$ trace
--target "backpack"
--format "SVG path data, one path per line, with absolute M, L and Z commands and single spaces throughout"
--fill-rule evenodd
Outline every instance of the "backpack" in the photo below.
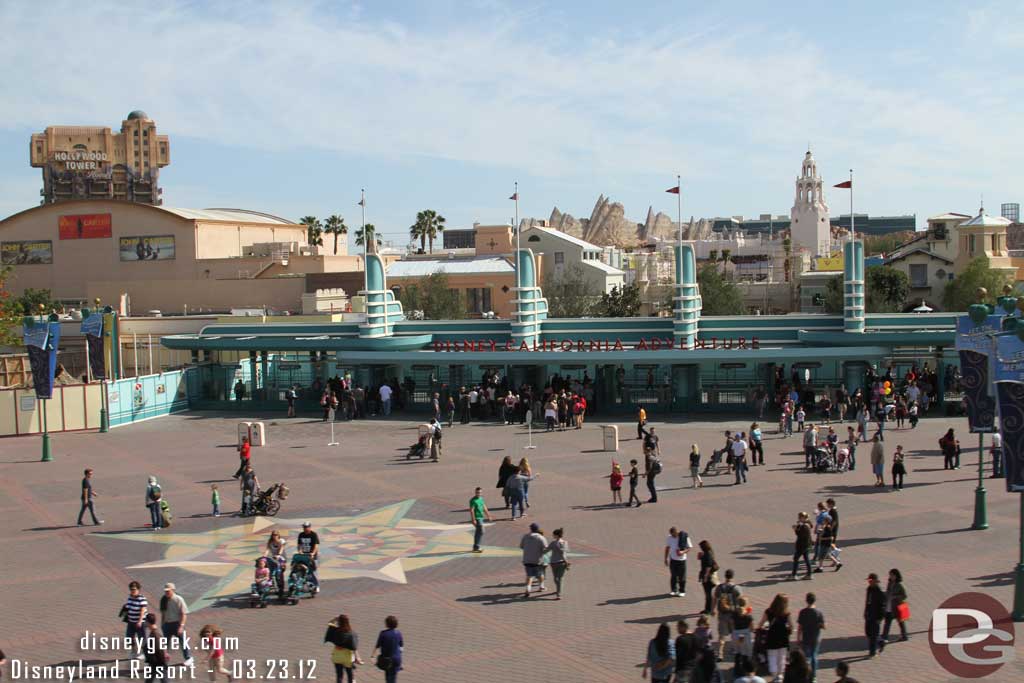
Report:
M 660 459 L 655 458 L 652 462 L 651 469 L 651 473 L 655 475 L 661 475 L 663 468 L 662 463 Z
M 155 502 L 160 500 L 162 496 L 160 485 L 151 485 L 150 496 L 151 501 Z
M 736 605 L 735 586 L 731 584 L 729 585 L 724 585 L 720 588 L 718 602 L 718 608 L 720 613 L 731 613 L 736 611 Z

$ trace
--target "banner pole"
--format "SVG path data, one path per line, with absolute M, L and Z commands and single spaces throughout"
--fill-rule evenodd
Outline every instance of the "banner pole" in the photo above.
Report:
M 41 462 L 51 462 L 52 458 L 50 440 L 48 432 L 47 409 L 47 399 L 40 399 L 39 403 L 41 404 L 42 412 L 43 431 L 42 436 L 42 453 Z
M 971 529 L 980 530 L 988 529 L 987 517 L 986 492 L 983 481 L 983 463 L 984 459 L 983 442 L 984 433 L 979 432 L 978 437 L 978 483 L 975 493 L 974 520 Z
M 1018 494 L 1020 501 L 1019 555 L 1019 561 L 1016 568 L 1015 577 L 1014 604 L 1012 617 L 1015 622 L 1024 622 L 1024 491 Z

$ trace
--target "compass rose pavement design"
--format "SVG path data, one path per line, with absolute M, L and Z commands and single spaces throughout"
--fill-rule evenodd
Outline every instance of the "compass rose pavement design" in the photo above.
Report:
M 473 540 L 472 528 L 468 523 L 453 525 L 406 518 L 415 498 L 358 514 L 291 519 L 257 517 L 229 526 L 196 533 L 140 532 L 104 534 L 105 538 L 167 545 L 164 559 L 126 567 L 130 569 L 177 568 L 220 579 L 189 605 L 193 611 L 248 592 L 253 578 L 255 561 L 263 552 L 271 530 L 276 528 L 288 543 L 286 550 L 289 555 L 294 551 L 295 539 L 303 521 L 309 521 L 321 540 L 317 574 L 322 584 L 334 580 L 366 578 L 402 584 L 407 583 L 406 572 L 461 559 L 485 557 L 520 557 L 520 549 L 486 547 L 483 556 L 470 553 Z

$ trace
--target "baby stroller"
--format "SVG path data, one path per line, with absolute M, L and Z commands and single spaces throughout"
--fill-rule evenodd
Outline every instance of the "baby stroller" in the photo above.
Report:
M 407 456 L 407 460 L 411 460 L 414 456 L 422 460 L 429 452 L 430 448 L 430 442 L 432 430 L 430 424 L 421 424 L 418 428 L 418 438 L 417 442 L 410 446 Z
M 270 578 L 268 582 L 252 584 L 249 599 L 250 607 L 266 607 L 272 594 L 277 592 L 279 600 L 283 598 L 284 589 L 283 576 L 284 571 L 283 567 L 284 557 L 275 558 L 259 557 L 255 562 L 257 567 L 261 559 L 266 560 L 267 567 L 270 571 Z
M 284 483 L 275 483 L 265 490 L 258 491 L 251 506 L 251 511 L 253 515 L 260 515 L 275 516 L 280 509 L 280 502 L 286 499 L 289 493 L 289 490 Z
M 850 457 L 849 448 L 844 447 L 837 450 L 836 469 L 837 472 L 845 472 L 849 469 Z
M 316 594 L 316 584 L 313 578 L 313 574 L 315 570 L 315 561 L 307 554 L 297 553 L 292 556 L 290 573 L 288 579 L 288 602 L 293 605 L 298 603 L 300 598 L 305 597 L 314 598 Z
M 709 460 L 706 464 L 702 474 L 707 475 L 712 474 L 716 475 L 719 473 L 719 469 L 723 466 L 723 456 L 725 453 L 725 449 L 713 451 Z
M 832 452 L 828 447 L 823 445 L 816 448 L 812 456 L 812 466 L 814 471 L 819 472 L 831 472 L 836 470 L 836 459 Z

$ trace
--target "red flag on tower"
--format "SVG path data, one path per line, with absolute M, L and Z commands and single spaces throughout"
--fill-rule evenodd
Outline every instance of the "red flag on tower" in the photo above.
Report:
M 847 180 L 833 186 L 836 188 L 847 189 L 852 189 L 852 180 Z
M 511 197 L 510 195 L 509 200 L 512 200 L 517 201 L 518 199 L 518 194 L 516 191 Z
M 679 186 L 675 186 L 665 190 L 666 193 L 679 194 L 680 194 L 680 188 Z

